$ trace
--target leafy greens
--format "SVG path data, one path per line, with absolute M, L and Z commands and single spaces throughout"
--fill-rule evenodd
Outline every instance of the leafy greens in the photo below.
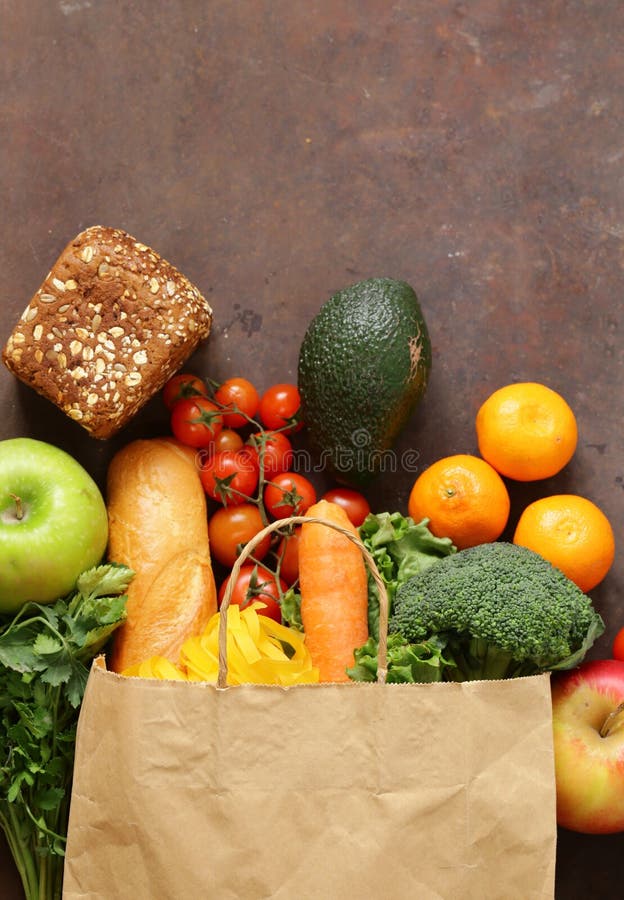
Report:
M 21 877 L 27 900 L 56 900 L 61 897 L 64 848 L 66 838 L 77 720 L 91 662 L 125 618 L 126 591 L 134 573 L 126 567 L 112 563 L 89 568 L 78 578 L 75 592 L 51 605 L 27 604 L 12 618 L 0 617 L 0 822 Z
M 404 517 L 398 512 L 383 512 L 378 514 L 369 514 L 359 529 L 361 539 L 372 555 L 388 593 L 389 615 L 392 614 L 393 602 L 398 586 L 413 576 L 423 571 L 441 558 L 457 551 L 450 538 L 438 538 L 431 533 L 428 526 L 429 520 L 425 519 L 417 523 L 410 517 Z M 379 602 L 377 588 L 369 575 L 369 633 L 377 640 L 379 632 Z
M 442 681 L 445 668 L 454 663 L 444 656 L 445 641 L 434 636 L 430 640 L 411 645 L 399 632 L 388 635 L 387 652 L 387 683 L 428 683 Z M 378 656 L 378 641 L 370 636 L 366 643 L 355 651 L 355 665 L 347 670 L 349 677 L 355 681 L 373 682 L 377 680 Z

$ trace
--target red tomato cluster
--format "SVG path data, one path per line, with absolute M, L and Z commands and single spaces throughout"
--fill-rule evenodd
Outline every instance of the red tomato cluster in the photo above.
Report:
M 304 514 L 317 500 L 317 490 L 308 478 L 292 469 L 296 460 L 290 436 L 302 428 L 300 395 L 296 385 L 283 383 L 272 385 L 262 395 L 246 378 L 234 377 L 213 386 L 192 373 L 178 373 L 163 388 L 163 400 L 170 414 L 171 431 L 177 440 L 197 450 L 201 481 L 209 502 L 209 538 L 212 557 L 226 569 L 231 569 L 242 548 L 271 521 Z M 266 604 L 263 613 L 281 621 L 281 597 L 298 579 L 297 551 L 300 527 L 282 537 L 268 536 L 254 549 L 251 562 L 243 565 L 229 600 L 242 606 L 257 600 Z M 371 508 L 360 493 L 347 488 L 334 488 L 323 497 L 342 506 L 355 526 L 359 526 Z M 220 586 L 219 601 L 223 598 L 229 579 L 228 575 Z M 264 562 L 270 555 L 274 560 L 273 568 Z

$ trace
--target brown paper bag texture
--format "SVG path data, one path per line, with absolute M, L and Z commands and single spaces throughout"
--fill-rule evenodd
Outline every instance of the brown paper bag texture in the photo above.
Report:
M 220 688 L 208 683 L 167 682 L 123 677 L 107 671 L 101 657 L 91 670 L 79 722 L 64 883 L 64 900 L 269 900 L 342 900 L 348 898 L 440 900 L 529 900 L 553 897 L 556 841 L 555 791 L 549 675 L 468 683 L 303 685 L 287 688 L 253 685 Z

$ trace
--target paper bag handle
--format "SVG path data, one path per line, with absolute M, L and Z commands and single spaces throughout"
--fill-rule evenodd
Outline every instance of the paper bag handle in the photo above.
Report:
M 357 546 L 361 552 L 379 593 L 379 628 L 377 682 L 385 684 L 387 673 L 388 594 L 385 585 L 380 575 L 373 557 L 359 538 L 352 532 L 338 524 L 320 517 L 299 515 L 283 518 L 272 522 L 255 535 L 243 548 L 233 566 L 224 595 L 221 602 L 218 640 L 219 652 L 219 669 L 217 683 L 218 688 L 225 688 L 227 684 L 227 613 L 236 580 L 245 561 L 259 544 L 270 534 L 293 525 L 301 525 L 311 523 L 326 525 L 341 533 Z

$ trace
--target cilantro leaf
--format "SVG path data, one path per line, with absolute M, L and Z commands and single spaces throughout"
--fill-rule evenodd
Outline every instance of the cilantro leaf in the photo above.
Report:
M 84 596 L 97 597 L 115 596 L 126 592 L 134 574 L 128 567 L 113 562 L 84 571 L 77 580 L 77 591 Z
M 37 635 L 33 643 L 33 652 L 39 656 L 53 656 L 62 651 L 63 647 L 61 640 L 49 633 L 42 633 Z

